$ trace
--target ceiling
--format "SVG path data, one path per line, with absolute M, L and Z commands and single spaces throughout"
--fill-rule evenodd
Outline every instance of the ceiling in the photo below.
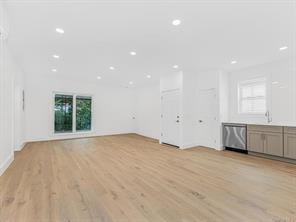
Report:
M 229 71 L 284 58 L 295 54 L 296 46 L 296 1 L 233 0 L 197 1 L 146 1 L 142 0 L 132 1 L 74 1 L 54 1 L 19 1 L 7 0 L 10 25 L 9 42 L 15 56 L 25 73 L 29 75 L 48 76 L 71 79 L 79 81 L 86 81 L 127 86 L 131 80 L 137 86 L 158 80 L 160 75 L 177 71 L 171 66 L 178 64 L 180 70 L 195 71 L 220 69 Z M 180 19 L 182 23 L 178 26 L 172 25 L 173 19 Z M 64 28 L 65 34 L 56 33 L 55 28 Z M 288 46 L 288 50 L 278 51 L 281 46 Z M 61 59 L 53 59 L 52 54 L 59 54 Z M 138 54 L 132 57 L 129 51 L 134 51 Z M 231 64 L 232 60 L 237 60 L 237 64 Z M 114 66 L 115 70 L 110 70 L 109 66 Z M 101 76 L 102 80 L 97 80 L 96 76 Z M 51 72 L 54 67 L 58 72 Z M 150 79 L 145 77 L 151 75 Z

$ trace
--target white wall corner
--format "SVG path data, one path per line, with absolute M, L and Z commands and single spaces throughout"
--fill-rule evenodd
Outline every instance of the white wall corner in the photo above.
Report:
M 24 148 L 27 143 L 25 142 L 23 142 L 20 146 L 16 147 L 15 146 L 15 151 L 20 151 Z
M 218 151 L 223 151 L 224 149 L 224 147 L 222 145 L 217 147 L 214 149 Z
M 14 159 L 14 153 L 12 152 L 8 157 L 0 166 L 0 176 L 3 174 L 13 161 Z

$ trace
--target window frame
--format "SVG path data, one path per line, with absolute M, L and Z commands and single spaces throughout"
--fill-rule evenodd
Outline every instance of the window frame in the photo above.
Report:
M 52 101 L 52 120 L 51 118 L 52 126 L 52 134 L 56 136 L 59 135 L 74 135 L 89 134 L 94 132 L 94 126 L 93 121 L 94 123 L 94 104 L 93 100 L 94 96 L 92 94 L 82 93 L 75 93 L 67 92 L 55 91 L 53 92 Z M 72 132 L 56 132 L 55 129 L 55 96 L 58 95 L 62 95 L 73 96 L 73 103 L 72 122 Z M 91 129 L 89 130 L 76 130 L 76 99 L 77 95 L 79 97 L 90 97 L 91 99 Z
M 267 79 L 265 78 L 256 78 L 258 79 L 254 79 L 242 81 L 238 83 L 237 91 L 238 93 L 238 114 L 243 115 L 247 115 L 260 116 L 265 115 L 268 109 L 268 105 L 267 90 L 268 92 L 267 86 L 268 88 Z M 265 111 L 263 112 L 243 112 L 242 109 L 242 101 L 245 100 L 255 100 L 257 99 L 264 99 L 265 101 Z M 259 83 L 263 83 L 265 86 L 265 96 L 252 96 L 244 98 L 242 96 L 242 88 L 248 86 L 252 86 L 259 85 Z

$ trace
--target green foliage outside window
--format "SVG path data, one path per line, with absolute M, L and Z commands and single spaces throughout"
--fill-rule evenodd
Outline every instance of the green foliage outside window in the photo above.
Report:
M 73 96 L 65 95 L 56 95 L 55 98 L 55 132 L 72 132 L 72 123 L 73 105 Z
M 89 97 L 76 97 L 76 130 L 78 131 L 87 130 L 91 130 L 91 98 Z
M 73 97 L 73 95 L 66 95 L 56 94 L 55 96 L 54 113 L 55 111 L 54 129 L 56 133 L 73 132 L 73 124 L 75 123 L 74 127 L 76 128 L 76 131 L 87 131 L 91 130 L 92 108 L 92 97 L 79 96 Z M 73 123 L 73 109 L 76 109 L 76 122 Z M 76 108 L 73 102 L 75 97 L 76 101 Z

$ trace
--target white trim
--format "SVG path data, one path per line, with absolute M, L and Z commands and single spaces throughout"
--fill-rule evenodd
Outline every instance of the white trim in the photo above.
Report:
M 72 133 L 77 133 L 76 130 L 76 99 L 77 95 L 75 95 L 77 94 L 73 95 L 73 99 L 72 104 L 73 102 L 72 113 Z M 54 132 L 55 134 L 59 134 L 59 132 Z
M 73 135 L 73 133 L 68 135 L 69 136 L 63 137 L 48 137 L 33 139 L 29 139 L 25 142 L 28 143 L 35 142 L 52 141 L 60 140 L 77 139 L 88 138 L 97 137 L 106 136 L 119 135 L 132 134 L 136 134 L 138 133 L 130 132 L 114 132 L 116 133 L 96 134 L 77 134 Z
M 25 147 L 26 143 L 25 141 L 24 143 L 23 143 L 18 147 L 16 147 L 14 151 L 20 151 Z
M 13 161 L 14 159 L 14 153 L 12 152 L 8 157 L 0 166 L 0 176 L 3 174 Z
M 67 132 L 59 132 L 61 133 L 57 132 L 54 132 L 54 136 L 53 134 L 54 137 L 67 136 L 74 135 L 72 136 L 79 135 L 85 135 L 94 133 L 94 131 L 92 130 L 88 131 L 90 130 L 86 130 L 84 131 Z
M 174 93 L 178 93 L 179 99 L 179 114 L 180 120 L 179 127 L 178 144 L 171 144 L 180 148 L 182 143 L 182 138 L 183 120 L 183 110 L 182 101 L 183 103 L 182 96 L 182 90 L 179 88 L 173 88 L 175 89 L 163 90 L 162 90 L 160 94 L 161 98 L 160 105 L 160 115 L 163 115 L 163 98 L 164 94 L 176 92 Z M 166 143 L 164 142 L 163 141 L 163 135 L 162 137 L 163 131 L 163 118 L 160 118 L 160 127 L 161 131 L 159 141 L 160 144 Z
M 157 138 L 153 136 L 150 136 L 143 134 L 139 132 L 134 132 L 135 134 L 145 137 L 150 138 L 156 140 L 161 144 L 160 142 L 160 138 Z
M 174 89 L 163 90 L 162 89 L 161 94 L 164 93 L 172 92 L 177 91 L 181 91 L 181 89 L 179 88 L 172 88 Z
M 196 148 L 199 146 L 195 143 L 192 143 L 190 144 L 183 145 L 179 148 L 183 150 L 185 149 Z

